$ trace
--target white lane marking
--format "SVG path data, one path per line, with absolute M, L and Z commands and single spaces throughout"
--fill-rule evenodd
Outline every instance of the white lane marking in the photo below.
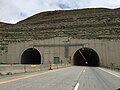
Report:
M 82 71 L 85 72 L 85 69 Z
M 86 69 L 86 66 L 83 71 L 84 73 Z
M 79 86 L 79 83 L 77 83 L 74 89 L 75 90 L 77 90 Z
M 99 68 L 99 69 L 104 71 L 108 73 L 117 77 L 120 78 L 120 76 L 111 72 L 106 70 L 102 68 Z

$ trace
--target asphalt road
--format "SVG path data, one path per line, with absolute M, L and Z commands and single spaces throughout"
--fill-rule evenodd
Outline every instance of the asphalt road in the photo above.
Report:
M 58 69 L 49 71 L 39 72 L 21 74 L 9 76 L 0 77 L 0 90 L 117 90 L 115 89 L 120 88 L 120 73 L 116 73 L 113 71 L 108 70 L 99 68 L 100 67 L 87 67 L 73 66 L 73 67 Z

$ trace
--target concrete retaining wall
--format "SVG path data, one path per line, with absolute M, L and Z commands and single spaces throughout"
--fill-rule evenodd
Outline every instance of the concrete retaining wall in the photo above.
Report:
M 114 66 L 116 67 L 120 66 L 120 40 L 103 40 L 93 39 L 95 40 L 89 39 L 91 40 L 85 39 L 71 39 L 69 43 L 69 44 L 73 45 L 72 44 L 78 45 L 76 44 L 84 44 L 84 48 L 85 47 L 91 48 L 96 51 L 99 56 L 100 60 L 100 65 L 102 66 L 106 66 L 110 67 Z M 65 47 L 51 47 L 47 46 L 49 47 L 39 46 L 41 47 L 37 46 L 39 47 L 35 47 L 33 48 L 35 48 L 39 51 L 41 55 L 41 60 L 43 64 L 44 61 L 44 64 L 48 63 L 50 60 L 53 64 L 54 58 L 55 57 L 60 57 L 60 61 L 61 60 L 64 62 L 62 63 L 66 63 L 66 61 L 70 61 L 70 58 L 73 63 L 73 59 L 74 53 L 79 49 L 83 47 L 81 46 L 73 46 L 69 47 L 68 58 L 65 58 Z M 7 59 L 3 59 L 2 62 L 5 63 L 19 63 L 20 65 L 21 57 L 21 56 L 26 49 L 31 48 L 33 47 L 33 41 L 32 43 L 32 41 L 30 42 L 24 42 L 12 44 L 9 45 L 8 50 Z M 47 44 L 47 45 L 51 44 L 58 45 L 56 44 L 60 45 L 58 44 L 64 44 L 64 41 L 68 40 L 66 38 L 62 38 L 56 37 L 58 38 L 50 39 L 46 40 L 34 41 L 35 44 L 42 45 Z M 6 58 L 5 56 L 4 58 Z M 66 60 L 67 59 L 69 60 Z
M 9 64 L 21 64 L 21 57 L 24 51 L 30 48 L 33 48 L 33 44 L 34 45 L 38 45 L 38 46 L 34 46 L 35 50 L 36 49 L 40 52 L 41 56 L 41 63 L 47 64 L 50 60 L 52 64 L 53 62 L 54 64 L 54 57 L 59 57 L 60 60 L 64 62 L 62 63 L 68 63 L 70 61 L 72 65 L 73 63 L 74 57 L 73 59 L 75 52 L 79 49 L 83 47 L 79 45 L 84 43 L 84 47 L 90 48 L 96 51 L 100 59 L 100 66 L 109 67 L 115 67 L 120 68 L 120 40 L 116 40 L 100 39 L 75 39 L 71 38 L 69 43 L 66 43 L 64 42 L 68 40 L 68 37 L 57 37 L 55 38 L 42 40 L 38 40 L 26 42 L 12 43 L 11 42 L 8 46 L 8 52 L 1 55 L 0 56 L 0 63 Z M 68 52 L 68 57 L 65 57 L 65 47 L 63 47 L 58 45 L 63 45 L 62 44 L 68 45 L 66 44 L 74 45 L 72 46 L 70 46 Z M 59 46 L 51 46 L 49 45 L 57 45 Z M 75 45 L 77 45 L 79 46 L 73 46 Z M 40 44 L 42 46 L 39 46 Z M 44 46 L 45 44 L 46 46 L 46 47 Z

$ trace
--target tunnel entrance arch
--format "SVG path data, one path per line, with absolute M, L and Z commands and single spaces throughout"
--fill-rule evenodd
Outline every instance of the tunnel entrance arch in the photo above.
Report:
M 82 49 L 78 49 L 75 53 L 73 57 L 73 65 L 82 66 L 99 66 L 99 61 L 100 63 L 99 58 L 99 57 L 96 51 L 90 48 L 80 48 Z
M 21 58 L 21 64 L 41 64 L 41 56 L 38 50 L 34 48 L 30 48 L 26 50 L 25 50 L 22 55 Z

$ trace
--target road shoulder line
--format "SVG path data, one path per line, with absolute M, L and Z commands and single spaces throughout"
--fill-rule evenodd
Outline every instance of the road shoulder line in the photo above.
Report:
M 99 67 L 98 69 L 99 69 L 110 74 L 115 76 L 119 78 L 120 78 L 120 76 L 116 74 L 104 69 Z

